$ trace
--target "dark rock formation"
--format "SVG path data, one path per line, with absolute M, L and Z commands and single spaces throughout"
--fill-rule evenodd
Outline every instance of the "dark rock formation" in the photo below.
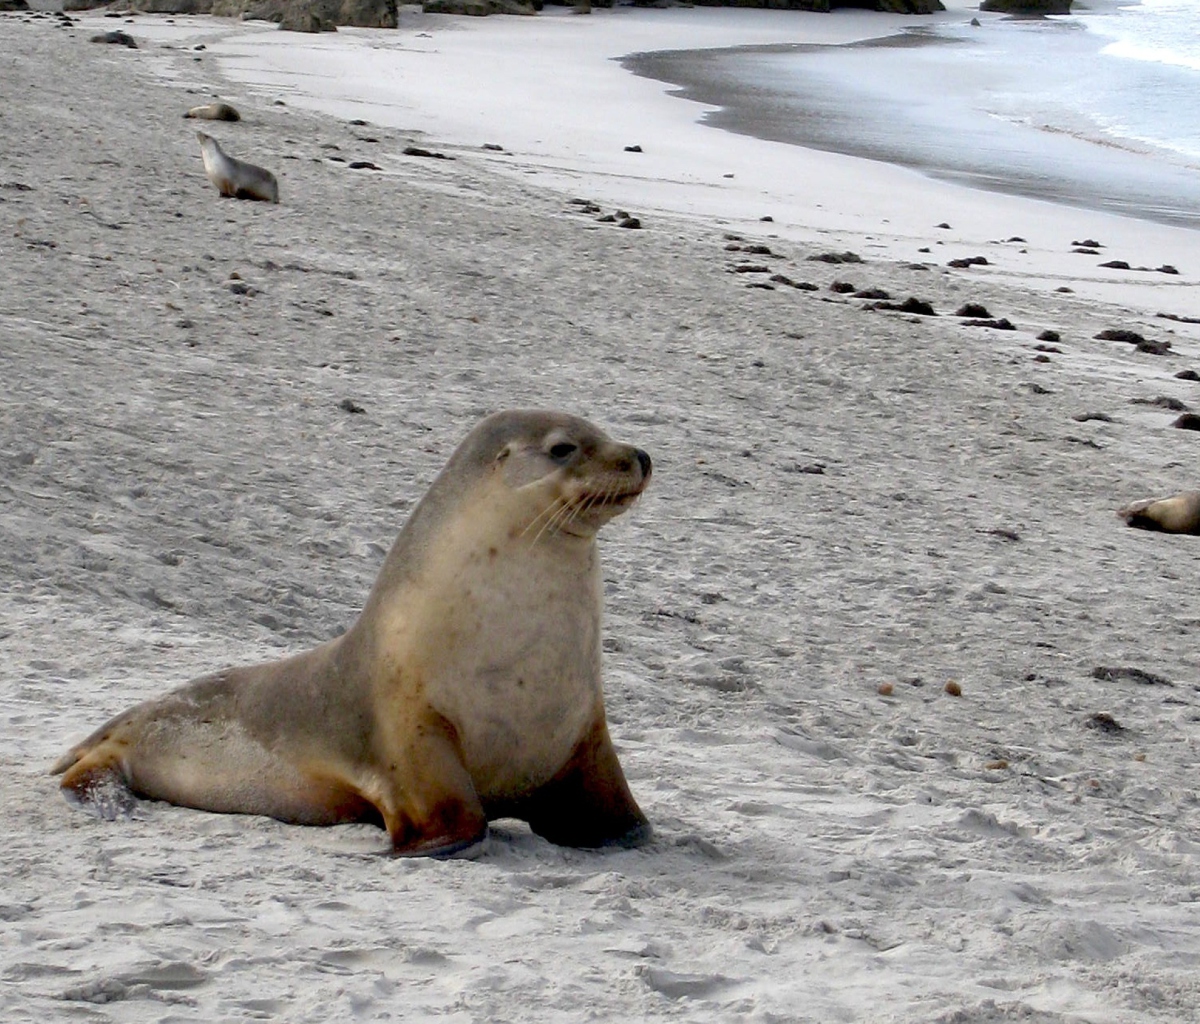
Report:
M 1066 15 L 1070 13 L 1071 0 L 982 0 L 979 7 L 981 11 L 1022 16 Z
M 0 11 L 18 11 L 22 12 L 29 11 L 29 6 L 26 0 L 0 0 Z
M 333 31 L 339 25 L 374 28 L 395 28 L 397 24 L 397 0 L 133 0 L 134 4 L 192 3 L 209 4 L 213 15 L 218 16 L 277 22 L 283 30 L 310 32 Z
M 486 16 L 492 14 L 532 15 L 536 13 L 534 5 L 530 3 L 522 3 L 515 0 L 425 0 L 422 6 L 425 13 L 455 14 L 473 16 Z
M 906 14 L 927 14 L 945 10 L 941 0 L 694 0 L 698 6 L 729 6 L 771 8 L 821 12 L 826 13 L 836 8 L 846 8 L 873 9 L 889 13 Z M 654 6 L 658 0 L 634 0 L 635 6 Z

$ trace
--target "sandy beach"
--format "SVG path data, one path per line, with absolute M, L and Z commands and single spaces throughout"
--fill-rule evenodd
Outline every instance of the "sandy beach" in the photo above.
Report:
M 679 1021 L 1180 1024 L 1200 1005 L 1200 807 L 1195 786 L 1200 698 L 1195 652 L 1198 540 L 1127 530 L 1113 511 L 1133 499 L 1193 488 L 1197 433 L 1170 424 L 1200 401 L 1200 325 L 1157 316 L 1200 317 L 1196 232 L 962 188 L 879 164 L 716 132 L 687 103 L 610 59 L 635 51 L 885 35 L 890 18 L 859 13 L 789 20 L 783 12 L 618 10 L 585 17 L 438 19 L 405 11 L 399 31 L 306 37 L 207 19 L 0 16 L 0 642 L 0 799 L 9 827 L 0 854 L 0 1016 L 6 1021 Z M 476 860 L 389 859 L 381 832 L 365 825 L 317 829 L 145 803 L 131 819 L 106 823 L 64 802 L 48 765 L 109 716 L 205 672 L 310 648 L 351 623 L 404 519 L 472 423 L 492 410 L 528 405 L 569 409 L 652 453 L 655 480 L 639 505 L 603 531 L 606 707 L 624 768 L 657 838 L 639 851 L 563 850 L 503 821 Z M 222 200 L 205 180 L 188 108 L 217 96 L 239 107 L 243 122 L 206 126 L 231 153 L 277 173 L 279 206 Z M 381 52 L 408 76 L 373 97 L 299 88 L 296 49 L 370 78 Z M 872 308 L 834 282 L 930 302 L 936 318 Z M 1171 345 L 1165 356 L 1093 336 L 1116 327 Z M 543 100 L 506 76 L 515 64 L 563 87 Z M 970 301 L 1016 329 L 968 326 L 954 312 Z M 87 41 L 115 27 L 134 34 L 138 50 Z M 596 219 L 621 209 L 641 220 L 639 231 Z M 1100 269 L 1106 259 L 1179 272 Z M 1099 256 L 1071 252 L 1088 237 L 1104 244 Z M 403 156 L 410 144 L 454 159 Z

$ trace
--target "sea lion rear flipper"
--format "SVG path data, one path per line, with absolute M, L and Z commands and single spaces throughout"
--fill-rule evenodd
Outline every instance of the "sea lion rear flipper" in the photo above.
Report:
M 609 845 L 632 847 L 644 844 L 652 838 L 651 826 L 633 798 L 611 742 L 602 716 L 583 738 L 567 763 L 554 778 L 530 797 L 520 811 L 533 831 L 549 841 L 561 845 L 592 848 Z
M 487 818 L 463 760 L 456 731 L 443 717 L 430 711 L 413 731 L 391 767 L 391 794 L 381 811 L 396 855 L 450 856 L 482 842 L 487 834 Z
M 66 771 L 60 786 L 68 800 L 89 808 L 107 821 L 130 816 L 137 803 L 137 798 L 130 788 L 119 761 L 110 751 L 101 748 L 76 758 L 73 762 L 67 761 L 75 751 L 68 753 L 54 767 L 56 773 Z

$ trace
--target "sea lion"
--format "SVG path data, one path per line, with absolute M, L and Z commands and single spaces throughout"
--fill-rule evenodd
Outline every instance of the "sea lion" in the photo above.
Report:
M 1174 533 L 1200 535 L 1200 491 L 1189 491 L 1161 499 L 1148 499 L 1133 503 L 1118 511 L 1117 515 L 1124 519 L 1127 525 L 1142 529 Z
M 278 185 L 275 176 L 268 170 L 233 158 L 225 153 L 214 138 L 203 132 L 196 132 L 200 144 L 205 172 L 209 180 L 223 196 L 278 203 Z
M 231 105 L 221 102 L 214 102 L 209 104 L 195 107 L 188 110 L 182 117 L 186 118 L 220 121 L 237 122 L 241 119 L 240 113 Z
M 107 811 L 136 795 L 219 812 L 261 814 L 304 825 L 372 821 L 387 829 L 396 853 L 445 855 L 474 845 L 485 837 L 489 818 L 519 817 L 549 841 L 568 846 L 636 845 L 650 838 L 650 825 L 632 797 L 606 728 L 600 669 L 601 578 L 595 536 L 602 525 L 628 508 L 649 484 L 652 460 L 644 451 L 612 440 L 584 419 L 553 411 L 513 410 L 486 417 L 464 439 L 401 530 L 357 620 L 345 634 L 311 651 L 273 663 L 225 670 L 126 711 L 69 751 L 52 768 L 67 793 Z

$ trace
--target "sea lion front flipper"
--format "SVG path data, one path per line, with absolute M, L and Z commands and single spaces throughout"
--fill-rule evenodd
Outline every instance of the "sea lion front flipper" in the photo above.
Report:
M 644 844 L 652 838 L 651 826 L 633 798 L 615 752 L 602 715 L 584 736 L 568 761 L 555 777 L 529 797 L 519 811 L 535 833 L 558 845 L 592 848 L 609 845 L 632 847 Z
M 463 760 L 456 731 L 446 719 L 430 710 L 417 725 L 390 767 L 391 794 L 380 809 L 392 841 L 392 852 L 397 855 L 448 856 L 480 843 L 487 836 L 487 818 Z

